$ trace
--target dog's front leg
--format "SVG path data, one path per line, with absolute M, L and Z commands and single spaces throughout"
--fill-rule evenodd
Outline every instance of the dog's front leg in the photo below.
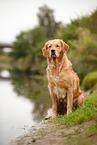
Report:
M 72 113 L 73 101 L 73 90 L 74 89 L 70 88 L 69 89 L 67 92 L 67 116 L 71 111 Z
M 55 96 L 52 89 L 51 88 L 51 93 L 52 105 L 52 113 L 53 113 L 52 117 L 56 117 L 57 115 L 57 99 L 56 94 Z

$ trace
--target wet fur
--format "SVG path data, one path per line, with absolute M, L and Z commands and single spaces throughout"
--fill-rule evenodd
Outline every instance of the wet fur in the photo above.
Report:
M 59 39 L 55 39 L 55 40 L 48 41 L 45 45 L 42 51 L 44 56 L 47 57 L 48 64 L 47 71 L 48 82 L 48 86 L 50 93 L 52 101 L 52 107 L 53 117 L 56 117 L 58 113 L 62 115 L 67 112 L 68 115 L 70 111 L 71 113 L 72 111 L 72 109 L 77 107 L 83 104 L 84 102 L 84 100 L 83 91 L 80 90 L 79 85 L 79 79 L 77 75 L 72 69 L 72 65 L 70 61 L 69 61 L 67 57 L 66 52 L 67 51 L 69 47 L 66 43 Z M 51 57 L 51 49 L 54 49 L 56 52 L 56 56 L 58 57 Z M 58 43 L 59 47 L 57 49 L 57 45 Z M 51 48 L 49 48 L 49 46 L 50 44 Z

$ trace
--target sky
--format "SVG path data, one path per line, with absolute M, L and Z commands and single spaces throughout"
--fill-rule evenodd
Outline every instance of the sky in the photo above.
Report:
M 55 18 L 56 21 L 60 21 L 64 24 L 70 23 L 71 19 L 75 19 L 78 17 L 87 15 L 91 14 L 96 7 L 97 9 L 97 0 L 0 0 L 0 43 L 10 43 L 14 42 L 17 35 L 22 31 L 26 31 L 35 27 L 38 23 L 37 13 L 39 12 L 39 7 L 46 5 L 54 10 L 54 14 Z

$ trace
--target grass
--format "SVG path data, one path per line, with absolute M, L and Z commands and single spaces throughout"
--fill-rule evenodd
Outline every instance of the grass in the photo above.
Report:
M 67 115 L 61 117 L 57 117 L 57 118 L 53 120 L 58 126 L 56 130 L 56 131 L 61 129 L 61 137 L 64 138 L 65 136 L 64 144 L 73 145 L 88 145 L 86 144 L 91 145 L 97 143 L 97 92 L 96 92 L 92 94 L 86 99 L 85 98 L 84 107 L 81 107 L 71 113 L 67 116 Z M 68 131 L 69 129 L 73 128 L 73 131 L 69 132 L 66 135 L 66 131 L 65 133 L 64 130 L 66 127 Z
M 65 144 L 67 142 L 68 145 L 79 145 L 77 144 L 82 145 L 88 145 L 86 144 L 90 145 L 95 144 L 96 145 L 97 141 L 97 119 L 95 121 L 94 117 L 91 123 L 86 125 L 87 124 L 81 124 L 81 126 L 76 129 L 73 130 L 75 131 L 71 133 L 71 136 L 68 136 L 67 134 L 67 138 Z M 97 114 L 96 113 L 96 118 L 97 118 Z
M 56 123 L 62 126 L 63 125 L 67 126 L 68 127 L 81 124 L 84 122 L 85 122 L 89 121 L 93 119 L 95 113 L 97 113 L 97 92 L 93 94 L 91 95 L 93 96 L 91 96 L 86 99 L 84 103 L 84 107 L 82 106 L 68 115 L 62 116 L 63 117 L 58 117 L 52 121 L 54 121 L 54 123 Z

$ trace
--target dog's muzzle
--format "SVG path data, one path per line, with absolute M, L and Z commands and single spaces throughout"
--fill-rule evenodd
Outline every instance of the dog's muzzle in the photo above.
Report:
M 52 49 L 51 52 L 51 57 L 56 57 L 56 54 L 54 49 Z

